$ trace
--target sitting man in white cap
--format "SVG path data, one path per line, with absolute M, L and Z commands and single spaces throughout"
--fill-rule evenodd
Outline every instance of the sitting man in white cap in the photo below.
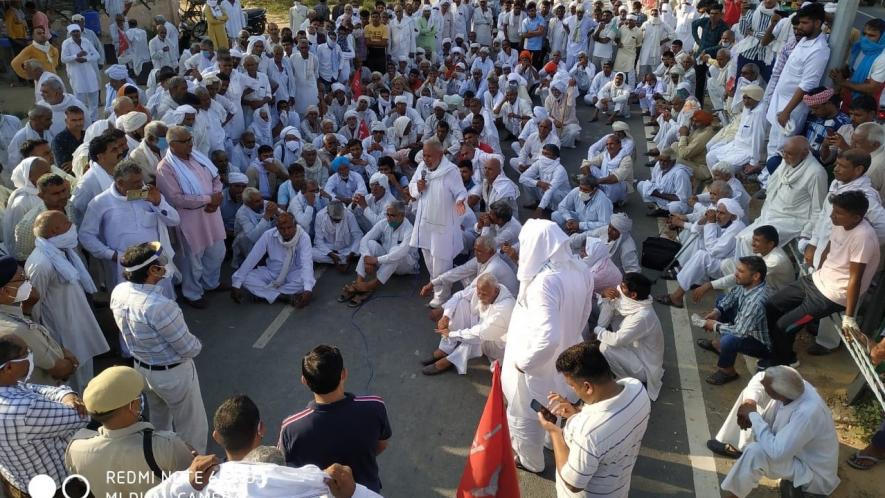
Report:
M 338 299 L 339 302 L 349 301 L 351 307 L 357 307 L 370 297 L 372 293 L 383 285 L 394 275 L 416 274 L 419 269 L 417 248 L 411 247 L 409 243 L 413 226 L 405 216 L 406 206 L 403 202 L 391 199 L 384 206 L 383 218 L 378 220 L 374 226 L 365 234 L 360 242 L 360 258 L 356 266 L 357 279 L 344 287 Z
M 148 116 L 141 112 L 133 111 L 117 118 L 117 127 L 125 132 L 129 151 L 133 151 L 138 148 L 144 137 L 144 130 L 145 126 L 148 122 Z
M 691 176 L 692 172 L 687 166 L 677 163 L 672 149 L 668 147 L 659 152 L 657 163 L 652 170 L 651 179 L 638 182 L 637 189 L 645 203 L 649 203 L 652 208 L 649 214 L 668 216 L 672 214 L 684 214 L 691 211 L 687 203 L 692 194 Z
M 625 154 L 632 156 L 635 150 L 635 142 L 631 135 L 629 126 L 626 122 L 620 121 L 616 121 L 611 124 L 612 133 L 605 135 L 590 146 L 587 153 L 587 158 L 591 159 L 605 150 L 608 137 L 613 135 L 619 137 L 621 141 L 621 146 Z
M 504 93 L 504 98 L 492 111 L 494 115 L 499 116 L 504 128 L 514 137 L 518 137 L 521 133 L 526 122 L 532 119 L 533 115 L 533 111 L 531 101 L 520 98 L 519 91 L 516 87 L 508 87 Z M 514 151 L 518 153 L 519 142 L 514 142 L 513 146 Z
M 742 88 L 743 95 L 742 99 L 743 107 L 735 135 L 731 140 L 719 142 L 709 147 L 706 159 L 708 167 L 714 165 L 721 161 L 728 162 L 732 166 L 734 174 L 746 167 L 754 167 L 764 166 L 767 157 L 765 144 L 768 133 L 767 128 L 769 124 L 766 119 L 766 106 L 760 105 L 763 97 L 764 90 L 756 84 L 749 84 Z
M 144 401 L 142 393 L 146 386 L 144 375 L 129 366 L 113 366 L 103 371 L 89 382 L 83 393 L 83 402 L 90 417 L 101 424 L 97 431 L 81 430 L 69 444 L 65 456 L 65 466 L 70 473 L 85 476 L 94 496 L 107 496 L 145 493 L 162 481 L 163 475 L 187 469 L 194 457 L 188 444 L 172 431 L 156 430 L 151 423 L 141 421 Z M 115 479 L 119 472 L 137 472 L 140 477 L 136 479 Z M 145 445 L 150 449 L 153 458 L 148 460 L 144 451 Z
M 247 257 L 233 275 L 231 297 L 236 302 L 241 302 L 245 296 L 243 286 L 252 295 L 272 303 L 280 296 L 284 296 L 286 302 L 298 307 L 305 307 L 310 301 L 315 281 L 310 239 L 305 230 L 299 227 L 290 213 L 280 213 L 276 218 L 276 228 L 268 230 L 261 235 Z M 266 255 L 264 266 L 257 266 Z
M 365 152 L 377 160 L 384 156 L 390 156 L 396 152 L 393 144 L 387 136 L 387 127 L 380 121 L 373 121 L 370 130 L 370 135 L 362 140 L 362 144 Z
M 385 219 L 385 211 L 388 204 L 396 199 L 390 191 L 389 180 L 388 176 L 382 173 L 376 172 L 369 178 L 369 195 L 365 195 L 360 193 L 355 193 L 351 207 L 354 211 L 358 223 L 360 228 L 363 232 L 368 232 L 380 221 Z
M 692 287 L 723 276 L 721 267 L 724 260 L 734 258 L 737 235 L 746 226 L 741 220 L 744 214 L 738 203 L 732 199 L 722 198 L 717 203 L 715 221 L 705 220 L 705 223 L 696 225 L 696 231 L 702 231 L 703 243 L 703 248 L 696 251 L 682 266 L 679 270 L 672 269 L 663 275 L 663 279 L 677 279 L 679 286 L 672 293 L 659 296 L 655 298 L 657 302 L 679 308 L 683 307 L 683 298 L 686 292 Z
M 348 269 L 350 264 L 358 259 L 359 247 L 363 235 L 353 212 L 345 207 L 344 203 L 337 199 L 332 201 L 324 208 L 317 213 L 314 226 L 314 245 L 312 250 L 314 263 L 334 264 L 340 272 L 344 272 Z
M 542 148 L 547 145 L 554 145 L 558 147 L 560 143 L 559 137 L 551 119 L 549 119 L 546 109 L 542 107 L 534 107 L 534 115 L 543 117 L 532 119 L 525 125 L 519 139 L 523 141 L 520 148 L 516 152 L 518 156 L 510 159 L 509 164 L 516 174 L 521 174 L 540 157 Z M 532 126 L 535 131 L 529 133 L 522 140 L 523 135 Z M 518 143 L 514 141 L 514 146 Z
M 632 220 L 624 213 L 613 213 L 610 219 L 609 224 L 571 237 L 570 245 L 573 251 L 577 253 L 587 245 L 586 239 L 591 237 L 596 238 L 606 243 L 611 260 L 622 273 L 641 272 L 639 261 L 637 246 L 632 237 Z
M 482 273 L 477 278 L 474 285 L 456 293 L 445 303 L 443 315 L 437 323 L 436 333 L 441 336 L 438 348 L 426 359 L 422 360 L 424 367 L 421 372 L 425 375 L 436 375 L 444 372 L 454 366 L 460 375 L 466 374 L 468 360 L 485 355 L 491 361 L 503 361 L 506 336 L 515 302 L 514 297 L 506 287 L 498 282 L 493 273 Z
M 547 110 L 560 138 L 563 147 L 574 148 L 576 142 L 580 139 L 581 128 L 576 115 L 576 105 L 577 89 L 575 80 L 554 79 L 550 85 L 550 92 L 544 102 L 544 106 Z
M 394 105 L 387 116 L 384 124 L 389 127 L 393 127 L 396 120 L 400 117 L 407 117 L 411 119 L 413 131 L 419 136 L 423 135 L 425 131 L 425 124 L 417 110 L 409 106 L 409 98 L 403 95 L 399 95 L 394 98 Z M 435 133 L 435 128 L 432 132 Z
M 839 444 L 831 411 L 814 387 L 793 368 L 786 366 L 775 366 L 756 374 L 741 393 L 715 439 L 708 441 L 707 445 L 712 451 L 737 460 L 721 484 L 728 498 L 748 496 L 763 477 L 780 480 L 780 488 L 783 496 L 794 496 L 793 491 L 798 488 L 806 496 L 829 496 L 841 482 L 837 474 L 839 459 Z
M 457 119 L 448 111 L 448 104 L 441 100 L 435 100 L 432 105 L 433 113 L 424 121 L 424 130 L 423 139 L 426 140 L 437 134 L 437 125 L 441 122 L 445 122 L 449 124 L 450 130 L 455 137 L 455 142 L 461 142 L 462 132 Z

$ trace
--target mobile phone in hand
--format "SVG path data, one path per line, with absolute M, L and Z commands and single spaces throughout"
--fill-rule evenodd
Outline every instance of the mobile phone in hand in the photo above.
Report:
M 128 190 L 126 194 L 127 201 L 142 200 L 147 200 L 149 192 L 147 189 L 137 189 L 133 190 Z
M 557 418 L 554 414 L 536 399 L 532 399 L 530 405 L 533 410 L 539 413 L 548 421 L 552 423 L 556 422 Z

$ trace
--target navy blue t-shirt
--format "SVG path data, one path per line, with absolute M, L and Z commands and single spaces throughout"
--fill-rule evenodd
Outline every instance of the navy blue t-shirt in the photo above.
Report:
M 324 469 L 334 462 L 351 467 L 355 481 L 373 491 L 380 492 L 381 485 L 376 458 L 378 441 L 389 439 L 392 434 L 383 398 L 376 396 L 356 396 L 345 392 L 345 398 L 335 402 L 326 404 L 309 403 L 306 409 L 291 416 L 283 421 L 278 445 L 285 457 L 287 465 L 297 467 L 312 464 Z

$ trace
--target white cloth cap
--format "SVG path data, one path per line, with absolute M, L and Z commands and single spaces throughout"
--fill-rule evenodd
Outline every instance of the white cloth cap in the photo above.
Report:
M 148 118 L 146 114 L 138 111 L 133 111 L 117 118 L 116 123 L 127 133 L 137 130 L 143 126 L 148 122 Z
M 744 215 L 744 211 L 740 206 L 738 202 L 733 199 L 729 198 L 723 198 L 718 201 L 717 206 L 721 206 L 725 207 L 727 211 L 738 218 L 742 218 Z
M 128 70 L 125 65 L 116 64 L 112 65 L 105 70 L 106 75 L 111 79 L 118 80 L 126 80 L 128 77 Z
M 236 171 L 228 173 L 228 184 L 248 184 L 249 180 L 247 176 L 243 173 Z
M 73 24 L 69 24 L 66 29 L 69 34 L 75 31 L 82 31 L 82 29 L 78 24 L 74 23 Z
M 622 235 L 631 232 L 633 223 L 629 216 L 624 213 L 614 213 L 610 219 L 610 225 L 619 231 Z

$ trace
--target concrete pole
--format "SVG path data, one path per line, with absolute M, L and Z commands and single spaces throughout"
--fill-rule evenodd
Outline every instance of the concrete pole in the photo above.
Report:
M 829 43 L 831 50 L 830 60 L 827 65 L 827 69 L 824 82 L 832 87 L 832 81 L 829 75 L 829 70 L 835 68 L 839 68 L 843 66 L 847 63 L 846 55 L 849 49 L 849 38 L 857 13 L 859 5 L 859 0 L 840 0 L 838 3 L 838 9 L 835 15 L 829 39 Z

